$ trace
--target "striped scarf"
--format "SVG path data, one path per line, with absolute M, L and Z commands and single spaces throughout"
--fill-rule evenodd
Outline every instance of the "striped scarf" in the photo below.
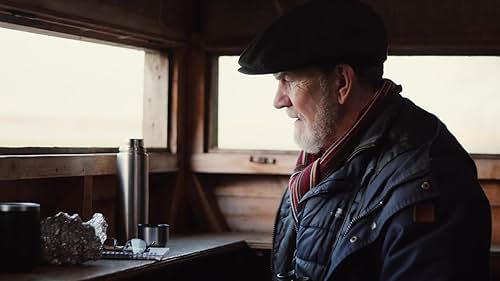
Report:
M 373 98 L 368 105 L 363 108 L 358 117 L 354 125 L 339 139 L 328 148 L 324 153 L 310 154 L 301 151 L 297 159 L 295 171 L 290 177 L 288 188 L 291 200 L 292 212 L 295 222 L 298 222 L 299 203 L 302 198 L 307 192 L 318 184 L 330 172 L 334 165 L 336 157 L 354 135 L 373 120 L 375 112 L 385 97 L 393 93 L 401 92 L 401 87 L 389 80 L 385 79 L 383 85 L 375 94 Z

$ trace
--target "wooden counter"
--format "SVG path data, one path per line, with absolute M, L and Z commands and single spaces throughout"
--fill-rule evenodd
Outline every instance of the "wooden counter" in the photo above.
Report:
M 123 260 L 105 260 L 91 261 L 80 265 L 70 266 L 39 266 L 32 273 L 6 274 L 0 273 L 0 281 L 77 281 L 90 280 L 94 281 L 101 280 L 166 280 L 170 281 L 199 280 L 237 280 L 241 281 L 254 280 L 264 280 L 264 278 L 254 278 L 254 276 L 266 277 L 265 272 L 268 268 L 269 256 L 261 256 L 260 264 L 255 264 L 251 258 L 245 257 L 240 262 L 236 261 L 243 255 L 269 252 L 271 238 L 271 234 L 241 233 L 225 233 L 223 234 L 209 234 L 181 237 L 175 237 L 169 241 L 168 246 L 170 250 L 165 260 L 159 261 Z M 494 244 L 491 248 L 491 264 L 492 280 L 500 280 L 500 246 Z M 260 271 L 256 273 L 252 271 Z
M 208 234 L 175 238 L 171 239 L 167 245 L 170 249 L 166 259 L 161 261 L 127 260 L 113 260 L 103 259 L 95 261 L 90 261 L 80 265 L 70 266 L 40 266 L 30 273 L 22 273 L 16 274 L 10 273 L 4 274 L 0 274 L 0 280 L 21 281 L 50 281 L 111 280 L 131 279 L 138 278 L 144 274 L 156 271 L 163 271 L 167 270 L 171 267 L 205 257 L 211 258 L 221 255 L 232 255 L 249 249 L 249 245 L 256 249 L 265 249 L 270 248 L 270 235 L 262 234 L 252 234 L 226 233 L 224 234 Z

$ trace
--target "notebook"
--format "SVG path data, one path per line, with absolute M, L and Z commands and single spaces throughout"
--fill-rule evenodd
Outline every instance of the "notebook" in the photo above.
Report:
M 102 250 L 102 259 L 116 259 L 139 260 L 160 260 L 165 259 L 169 251 L 169 248 L 151 247 L 148 251 L 141 254 L 134 254 L 131 252 L 119 250 Z

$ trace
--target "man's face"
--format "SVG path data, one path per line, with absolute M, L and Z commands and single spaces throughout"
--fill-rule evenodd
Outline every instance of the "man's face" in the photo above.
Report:
M 330 145 L 329 141 L 333 137 L 336 124 L 339 117 L 339 110 L 340 108 L 335 95 L 330 89 L 328 81 L 324 77 L 318 70 L 310 69 L 292 72 L 281 72 L 274 75 L 279 83 L 277 92 L 274 101 L 275 108 L 286 108 L 288 116 L 296 119 L 295 123 L 294 136 L 296 142 L 300 148 L 309 153 L 317 153 L 325 149 Z

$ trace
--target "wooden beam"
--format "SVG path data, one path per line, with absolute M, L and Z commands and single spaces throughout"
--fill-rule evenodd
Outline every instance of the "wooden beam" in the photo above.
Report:
M 262 151 L 252 151 L 229 152 L 199 153 L 193 154 L 191 159 L 192 163 L 192 171 L 200 173 L 242 174 L 259 174 L 282 175 L 290 175 L 295 167 L 296 156 L 296 152 L 286 153 L 281 153 L 277 151 L 272 151 L 268 152 Z M 482 158 L 476 156 L 473 158 L 478 170 L 478 178 L 481 180 L 500 180 L 500 159 Z M 260 163 L 258 162 L 267 162 L 268 163 Z M 250 159 L 252 156 L 253 160 Z
M 225 232 L 229 230 L 229 228 L 213 194 L 202 185 L 196 175 L 192 174 L 191 175 L 193 182 L 193 186 L 191 187 L 190 198 L 192 206 L 198 206 L 196 209 L 198 213 L 198 217 L 203 220 L 207 224 L 209 232 L 213 232 L 218 233 Z
M 85 176 L 106 175 L 116 174 L 116 157 L 114 153 L 104 153 L 102 154 L 65 154 L 43 155 L 10 155 L 0 156 L 0 180 L 12 180 L 59 177 Z M 164 152 L 149 152 L 149 170 L 152 173 L 169 172 L 177 171 L 177 156 Z
M 157 51 L 151 51 L 147 50 L 145 53 L 144 64 L 144 85 L 143 108 L 143 138 L 146 147 L 159 148 L 167 148 L 168 141 L 167 137 L 168 127 L 168 79 L 169 75 L 168 66 L 168 57 L 164 54 Z
M 176 121 L 169 123 L 175 124 L 173 128 L 170 128 L 170 133 L 174 133 L 177 135 L 175 144 L 171 142 L 171 147 L 175 147 L 178 158 L 178 162 L 179 172 L 173 192 L 171 203 L 169 206 L 169 213 L 168 222 L 173 225 L 178 225 L 184 206 L 185 208 L 186 172 L 186 159 L 185 155 L 187 147 L 186 141 L 185 141 L 188 128 L 186 124 L 187 114 L 186 102 L 187 98 L 186 88 L 187 82 L 186 76 L 187 68 L 186 50 L 178 48 L 171 51 L 171 82 L 170 86 L 171 92 L 171 96 L 177 101 L 172 104 L 175 105 Z
M 197 36 L 193 36 L 194 45 L 190 49 L 188 58 L 189 62 L 189 68 L 187 90 L 187 94 L 190 98 L 186 100 L 187 104 L 188 114 L 187 118 L 189 130 L 186 135 L 189 145 L 190 145 L 188 153 L 200 153 L 204 151 L 206 124 L 206 89 L 207 59 L 206 53 L 201 47 L 201 39 Z
M 477 167 L 478 173 L 478 178 L 482 180 L 500 180 L 500 159 L 494 159 L 480 158 L 474 157 L 474 161 Z
M 94 176 L 84 176 L 83 183 L 83 190 L 82 211 L 82 219 L 86 221 L 90 219 L 93 213 L 93 180 Z
M 186 12 L 184 3 L 177 1 L 157 1 L 151 2 L 121 1 L 117 4 L 95 0 L 81 1 L 64 1 L 60 0 L 44 1 L 20 0 L 13 1 L 7 0 L 0 0 L 0 20 L 21 25 L 36 27 L 64 33 L 121 43 L 129 43 L 133 45 L 148 46 L 172 46 L 183 44 L 186 38 L 186 28 L 183 17 Z M 163 14 L 168 7 L 179 12 L 169 16 Z
M 269 152 L 257 152 L 247 151 L 249 152 L 229 153 L 203 153 L 193 154 L 191 159 L 192 171 L 200 173 L 213 173 L 236 174 L 258 174 L 281 175 L 290 175 L 293 171 L 296 159 L 296 153 L 284 154 Z
M 482 1 L 480 5 L 473 1 L 462 1 L 448 0 L 434 1 L 430 0 L 414 1 L 382 0 L 376 1 L 362 0 L 374 8 L 385 23 L 389 37 L 389 54 L 394 55 L 500 55 L 500 29 L 497 20 L 500 16 L 500 2 L 493 0 Z M 208 48 L 216 52 L 223 52 L 240 53 L 257 33 L 263 30 L 276 19 L 281 11 L 285 14 L 297 5 L 307 1 L 303 0 L 273 0 L 235 1 L 227 0 L 225 1 L 214 1 L 206 6 L 204 25 L 206 44 Z

